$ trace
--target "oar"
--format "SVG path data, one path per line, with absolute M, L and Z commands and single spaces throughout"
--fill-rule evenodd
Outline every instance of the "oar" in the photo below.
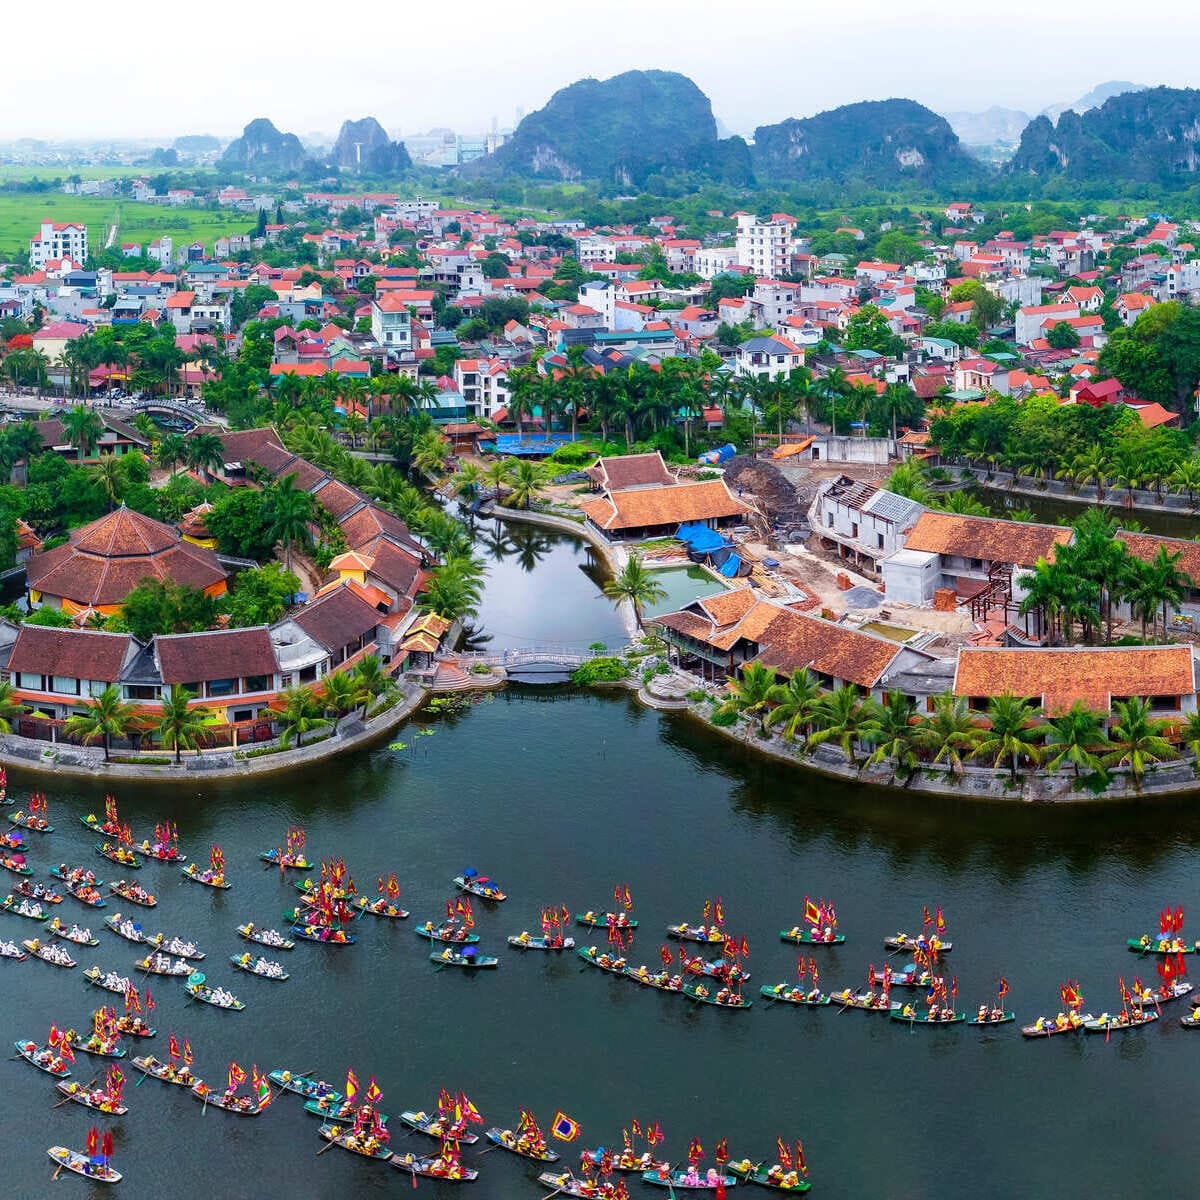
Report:
M 72 1093 L 57 1103 L 51 1106 L 52 1108 L 56 1108 L 71 1101 L 76 1093 Z M 94 1085 L 98 1082 L 98 1077 L 96 1077 L 88 1084 L 84 1090 L 85 1092 L 89 1092 Z
M 336 1145 L 336 1141 L 330 1139 L 327 1144 L 317 1151 L 316 1156 L 319 1156 Z
M 58 1179 L 61 1172 L 67 1164 L 62 1162 L 56 1169 L 52 1176 L 52 1182 L 56 1182 Z

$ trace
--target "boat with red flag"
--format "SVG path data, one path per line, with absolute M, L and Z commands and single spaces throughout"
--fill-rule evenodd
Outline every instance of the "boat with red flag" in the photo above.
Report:
M 63 1033 L 52 1025 L 50 1029 L 46 1046 L 40 1046 L 32 1039 L 18 1040 L 14 1042 L 18 1055 L 40 1070 L 60 1078 L 65 1078 L 70 1076 L 69 1064 L 75 1063 L 75 1057 L 69 1046 L 64 1046 Z
M 145 1075 L 149 1075 L 166 1084 L 191 1089 L 201 1085 L 203 1081 L 197 1078 L 192 1071 L 193 1053 L 189 1040 L 185 1038 L 181 1047 L 175 1032 L 168 1034 L 168 1048 L 169 1058 L 167 1062 L 162 1062 L 152 1055 L 136 1057 L 131 1060 L 134 1066 Z
M 780 930 L 780 940 L 801 945 L 844 945 L 845 937 L 837 933 L 837 915 L 832 900 L 819 899 L 816 903 L 806 894 L 804 902 L 804 915 L 802 923 L 787 930 Z
M 15 811 L 9 819 L 11 827 L 23 829 L 41 833 L 54 833 L 54 826 L 47 821 L 48 801 L 44 793 L 35 793 L 30 796 L 26 810 Z
M 777 1161 L 769 1166 L 764 1162 L 755 1163 L 746 1158 L 728 1163 L 727 1169 L 742 1182 L 759 1186 L 772 1190 L 797 1194 L 809 1191 L 812 1185 L 807 1179 L 808 1171 L 803 1145 L 798 1139 L 792 1148 L 780 1136 L 777 1140 Z
M 139 848 L 141 855 L 165 863 L 185 863 L 188 856 L 179 850 L 177 826 L 170 822 L 156 823 L 153 841 L 145 838 Z
M 92 1182 L 107 1184 L 116 1184 L 123 1178 L 122 1174 L 111 1166 L 110 1160 L 113 1152 L 113 1139 L 111 1131 L 107 1130 L 100 1137 L 96 1128 L 92 1127 L 88 1134 L 85 1154 L 62 1146 L 52 1146 L 46 1151 L 51 1160 L 58 1164 L 53 1180 L 64 1168 Z
M 760 995 L 769 1001 L 787 1003 L 800 1006 L 818 1007 L 828 1005 L 831 1001 L 829 995 L 821 992 L 819 985 L 820 975 L 816 960 L 811 956 L 806 960 L 801 954 L 797 967 L 798 985 L 789 985 L 785 981 L 772 986 L 765 985 L 760 988 Z M 811 987 L 805 988 L 806 977 L 811 983 Z
M 124 827 L 119 816 L 116 798 L 109 793 L 105 798 L 105 814 L 102 820 L 91 813 L 80 817 L 81 824 L 93 832 L 102 833 L 111 838 L 120 838 Z
M 590 1166 L 598 1169 L 603 1177 L 612 1171 L 624 1173 L 641 1173 L 658 1170 L 669 1163 L 656 1157 L 652 1150 L 663 1142 L 664 1136 L 659 1122 L 642 1124 L 637 1118 L 633 1118 L 629 1127 L 622 1129 L 623 1148 L 619 1151 L 602 1147 L 581 1150 L 581 1163 L 585 1169 Z M 644 1138 L 646 1147 L 639 1152 L 638 1141 Z
M 142 869 L 142 859 L 128 846 L 118 842 L 106 841 L 96 844 L 95 851 L 103 857 L 127 869 Z
M 56 1083 L 56 1090 L 67 1100 L 107 1116 L 124 1116 L 129 1109 L 121 1102 L 125 1078 L 119 1067 L 112 1063 L 108 1068 L 103 1087 L 88 1087 L 75 1081 Z
M 539 1162 L 554 1162 L 559 1160 L 559 1155 L 548 1148 L 543 1134 L 534 1115 L 528 1110 L 522 1110 L 516 1130 L 493 1127 L 487 1129 L 484 1136 L 494 1145 L 520 1157 Z
M 1016 1020 L 1015 1013 L 1005 1010 L 1004 1001 L 1010 990 L 1007 978 L 1001 977 L 997 987 L 995 1002 L 981 1004 L 977 1010 L 975 1016 L 967 1022 L 973 1026 L 981 1027 L 1011 1023 Z
M 225 856 L 220 846 L 213 844 L 210 849 L 210 865 L 208 869 L 200 871 L 195 863 L 191 863 L 186 867 L 181 869 L 181 875 L 191 881 L 214 889 L 227 890 L 232 886 L 225 878 Z
M 465 1182 L 477 1180 L 479 1174 L 478 1170 L 467 1166 L 462 1162 L 457 1142 L 445 1141 L 438 1155 L 418 1156 L 409 1151 L 392 1153 L 389 1165 L 412 1176 L 415 1186 L 416 1176 L 449 1182 Z
M 289 869 L 307 871 L 312 869 L 312 863 L 304 856 L 303 851 L 306 845 L 306 834 L 303 826 L 289 826 L 286 832 L 285 845 L 259 853 L 259 859 L 269 865 L 278 867 L 281 873 Z
M 230 1062 L 227 1089 L 219 1094 L 202 1082 L 196 1084 L 190 1091 L 191 1096 L 205 1104 L 244 1117 L 257 1117 L 270 1105 L 273 1095 L 266 1079 L 259 1074 L 256 1065 L 252 1069 L 251 1078 L 253 1095 L 238 1094 L 238 1089 L 246 1080 L 246 1072 L 235 1062 Z
M 692 1138 L 688 1152 L 688 1167 L 672 1169 L 669 1164 L 662 1164 L 656 1169 L 643 1172 L 641 1176 L 642 1181 L 653 1186 L 683 1190 L 708 1190 L 720 1192 L 736 1186 L 737 1178 L 724 1172 L 728 1158 L 726 1139 L 720 1139 L 715 1150 L 716 1167 L 702 1170 L 700 1165 L 704 1157 L 704 1151 L 698 1138 Z
M 454 877 L 453 884 L 462 891 L 478 897 L 487 901 L 498 902 L 506 900 L 507 896 L 495 881 L 486 875 L 482 875 L 474 868 L 465 868 L 461 875 Z

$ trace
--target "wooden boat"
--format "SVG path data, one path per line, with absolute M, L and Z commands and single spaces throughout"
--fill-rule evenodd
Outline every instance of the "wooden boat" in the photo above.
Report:
M 28 879 L 23 879 L 13 886 L 13 893 L 41 903 L 53 905 L 62 903 L 63 896 L 49 887 L 43 887 L 40 893 L 36 889 L 42 885 L 32 884 Z
M 122 1116 L 128 1113 L 128 1107 L 120 1104 L 114 1105 L 107 1098 L 107 1092 L 100 1090 L 89 1090 L 79 1083 L 73 1081 L 56 1083 L 55 1088 L 64 1098 L 104 1115 Z
M 1111 1015 L 1103 1012 L 1100 1016 L 1082 1021 L 1083 1032 L 1095 1034 L 1107 1034 L 1111 1032 L 1121 1032 L 1140 1027 L 1158 1020 L 1160 1015 L 1154 1010 L 1143 1011 L 1139 1015 L 1135 1008 L 1132 1013 Z
M 161 932 L 146 939 L 146 943 L 160 953 L 193 961 L 202 961 L 207 957 L 193 942 L 182 939 L 177 936 L 167 938 Z
M 684 983 L 682 975 L 672 975 L 666 970 L 652 972 L 644 964 L 636 969 L 627 967 L 624 973 L 626 978 L 640 985 L 664 992 L 679 993 L 683 991 Z
M 241 956 L 233 955 L 229 960 L 231 965 L 236 969 L 255 976 L 278 982 L 286 981 L 290 977 L 288 973 L 283 971 L 280 964 L 275 963 L 269 964 L 279 968 L 279 974 L 273 974 L 257 969 L 258 964 L 269 961 L 262 958 L 246 963 Z
M 929 939 L 922 936 L 915 938 L 904 933 L 898 933 L 897 935 L 883 938 L 884 948 L 890 951 L 912 950 L 917 947 L 924 949 L 934 948 L 940 954 L 945 954 L 951 952 L 953 948 L 953 943 L 949 941 L 943 941 L 937 938 Z
M 68 1041 L 72 1049 L 97 1057 L 112 1059 L 125 1057 L 127 1051 L 114 1040 L 106 1042 L 94 1034 L 85 1039 L 77 1034 Z
M 166 1084 L 189 1089 L 201 1085 L 203 1081 L 196 1078 L 187 1066 L 175 1068 L 173 1064 L 161 1062 L 152 1055 L 134 1057 L 130 1060 L 135 1068 L 144 1074 L 153 1077 Z
M 684 924 L 667 926 L 666 935 L 670 939 L 703 944 L 723 944 L 725 935 L 719 927 L 706 925 L 692 926 Z
M 594 1200 L 610 1200 L 615 1194 L 616 1185 L 605 1181 L 598 1184 L 592 1183 L 576 1177 L 568 1171 L 563 1173 L 544 1172 L 538 1175 L 538 1182 L 544 1186 L 554 1189 L 552 1195 L 556 1193 L 571 1197 L 590 1197 Z
M 625 1173 L 642 1173 L 649 1170 L 658 1171 L 665 1167 L 669 1170 L 669 1164 L 664 1160 L 656 1160 L 648 1150 L 638 1155 L 629 1148 L 624 1148 L 618 1154 L 615 1150 L 609 1151 L 584 1149 L 581 1153 L 581 1161 L 586 1165 L 598 1166 L 606 1152 L 611 1154 L 611 1164 L 614 1171 Z
M 735 964 L 723 959 L 707 961 L 697 956 L 688 961 L 685 968 L 689 974 L 712 978 L 718 978 L 725 979 L 727 976 L 740 983 L 750 980 L 750 973 Z
M 262 1107 L 249 1096 L 228 1096 L 224 1093 L 215 1092 L 202 1083 L 197 1083 L 189 1092 L 194 1098 L 205 1103 L 209 1107 L 214 1107 L 244 1117 L 257 1117 L 262 1111 Z
M 47 920 L 49 915 L 40 903 L 32 903 L 23 896 L 19 902 L 14 897 L 8 896 L 0 904 L 0 910 L 19 917 L 43 922 Z
M 314 1099 L 306 1100 L 304 1104 L 304 1111 L 327 1121 L 353 1121 L 359 1104 L 353 1101 L 347 1101 L 339 1097 L 337 1101 L 330 1101 L 328 1094 L 323 1101 Z M 379 1120 L 381 1124 L 386 1124 L 388 1119 L 387 1115 L 379 1113 Z
M 319 1134 L 325 1141 L 333 1143 L 350 1152 L 367 1158 L 386 1161 L 392 1157 L 392 1152 L 384 1142 L 371 1135 L 355 1135 L 352 1129 L 344 1129 L 336 1125 L 321 1124 Z
M 134 963 L 135 968 L 143 973 L 171 977 L 179 977 L 192 975 L 193 967 L 187 960 L 181 959 L 172 960 L 169 955 L 164 955 L 156 952 Z
M 77 963 L 61 945 L 55 943 L 43 944 L 37 939 L 25 939 L 21 944 L 32 955 L 51 965 L 66 969 L 76 968 Z
M 0 867 L 13 873 L 23 876 L 31 876 L 36 873 L 23 862 L 11 856 L 5 855 L 0 855 Z
M 453 1183 L 475 1181 L 479 1175 L 478 1169 L 466 1167 L 460 1161 L 449 1165 L 440 1155 L 426 1156 L 419 1156 L 407 1151 L 403 1153 L 393 1153 L 389 1164 L 399 1170 L 413 1175 Z
M 857 993 L 848 988 L 830 994 L 830 1003 L 847 1008 L 851 1008 L 874 1012 L 886 1013 L 900 1009 L 901 1005 L 897 1002 L 882 1003 L 882 995 L 873 992 Z
M 918 967 L 917 963 L 909 963 L 900 972 L 893 972 L 890 979 L 890 985 L 908 988 L 927 988 L 932 981 L 934 975 L 930 970 Z
M 324 924 L 324 918 L 314 906 L 302 906 L 285 911 L 281 918 L 291 926 L 311 922 L 315 925 Z M 352 921 L 359 919 L 360 913 L 352 912 L 346 919 L 335 918 L 332 925 L 342 929 Z
M 937 1016 L 931 1017 L 928 1012 L 919 1012 L 912 1006 L 903 1006 L 898 1010 L 893 1010 L 890 1015 L 892 1020 L 911 1025 L 924 1026 L 947 1026 L 966 1022 L 966 1013 L 949 1010 L 947 1015 L 942 1015 L 946 1010 L 940 1010 Z M 910 1009 L 907 1013 L 904 1008 Z
M 1064 1016 L 1064 1023 L 1060 1025 L 1055 1018 L 1039 1018 L 1033 1024 L 1022 1026 L 1020 1031 L 1025 1038 L 1045 1038 L 1065 1034 L 1077 1033 L 1081 1031 L 1085 1022 L 1095 1019 L 1091 1013 L 1081 1016 L 1073 1013 L 1068 1016 Z
M 1178 938 L 1172 938 L 1160 937 L 1156 939 L 1144 935 L 1140 938 L 1128 938 L 1127 947 L 1129 951 L 1143 956 L 1152 955 L 1174 955 L 1178 954 L 1189 955 L 1196 951 L 1200 944 L 1189 944 Z
M 508 896 L 487 876 L 475 876 L 470 878 L 460 875 L 453 878 L 454 885 L 460 890 L 488 901 L 498 902 L 506 900 Z
M 115 1024 L 117 1031 L 124 1036 L 147 1038 L 157 1036 L 157 1029 L 148 1026 L 139 1016 L 131 1014 L 122 1014 L 117 1017 Z
M 105 928 L 111 932 L 134 944 L 148 943 L 149 939 L 134 922 L 128 919 L 122 919 L 121 914 L 117 913 L 102 922 Z
M 83 883 L 102 888 L 104 881 L 96 877 L 94 871 L 81 867 L 64 867 L 60 865 L 49 867 L 48 874 L 61 880 L 65 883 Z
M 655 1186 L 685 1191 L 708 1190 L 716 1191 L 719 1186 L 729 1189 L 736 1186 L 737 1180 L 733 1175 L 721 1175 L 714 1168 L 703 1175 L 687 1169 L 682 1168 L 672 1171 L 647 1171 L 642 1173 L 641 1178 L 643 1182 Z
M 567 950 L 574 949 L 576 944 L 573 938 L 564 938 L 557 941 L 542 936 L 522 935 L 509 935 L 506 940 L 509 945 L 518 950 L 534 950 L 550 952 L 560 952 Z
M 640 922 L 627 918 L 623 912 L 619 914 L 606 912 L 602 913 L 589 910 L 582 914 L 575 914 L 574 919 L 576 925 L 593 929 L 608 928 L 611 923 L 621 930 L 634 929 L 638 928 Z
M 483 955 L 465 955 L 451 947 L 446 947 L 442 952 L 430 954 L 430 962 L 444 966 L 453 966 L 469 970 L 490 969 L 498 968 L 500 961 L 498 957 Z
M 95 851 L 103 857 L 128 869 L 142 869 L 142 860 L 132 850 L 122 845 L 105 842 L 96 844 Z
M 684 985 L 683 993 L 691 999 L 698 1002 L 719 1007 L 733 1009 L 747 1009 L 752 1006 L 752 1001 L 734 993 L 730 993 L 727 999 L 718 999 L 723 989 L 712 991 L 704 984 L 700 982 L 689 982 Z
M 1015 1013 L 1004 1011 L 993 1017 L 990 1013 L 982 1019 L 977 1015 L 967 1021 L 969 1025 L 982 1028 L 1011 1023 L 1016 1020 Z
M 41 818 L 31 814 L 27 815 L 22 812 L 18 811 L 9 818 L 10 828 L 19 828 L 41 833 L 54 833 L 54 827 Z
M 350 907 L 362 913 L 372 915 L 381 919 L 402 920 L 410 917 L 410 912 L 394 904 L 386 897 L 381 897 L 374 901 L 369 901 L 364 897 L 358 897 L 351 903 Z
M 0 939 L 0 958 L 8 958 L 17 961 L 22 961 L 29 956 L 17 946 L 16 943 L 7 941 Z
M 594 947 L 578 948 L 576 952 L 578 956 L 589 965 L 616 976 L 624 976 L 628 965 L 624 957 L 612 957 L 605 951 L 599 951 Z
M 66 1078 L 70 1076 L 70 1072 L 65 1063 L 59 1058 L 47 1047 L 39 1047 L 36 1042 L 29 1040 L 24 1041 L 16 1040 L 14 1045 L 19 1055 L 38 1069 L 60 1078 Z
M 292 935 L 299 939 L 329 946 L 341 946 L 354 944 L 357 940 L 355 935 L 349 934 L 340 928 L 328 929 L 323 927 L 294 925 L 291 930 Z
M 1180 1019 L 1180 1022 L 1183 1027 L 1191 1029 L 1200 1028 L 1200 1005 L 1196 1005 L 1190 1015 Z
M 1134 1002 L 1138 1003 L 1147 1008 L 1152 1005 L 1159 1006 L 1172 1002 L 1192 992 L 1195 985 L 1189 981 L 1181 980 L 1176 980 L 1169 984 L 1156 989 L 1148 989 L 1139 997 L 1134 995 Z
M 79 818 L 82 825 L 93 832 L 106 834 L 111 837 L 119 837 L 121 833 L 121 827 L 118 822 L 106 820 L 101 822 L 93 813 Z
M 307 871 L 312 869 L 313 864 L 302 855 L 296 856 L 285 851 L 282 864 L 284 869 L 290 869 Z M 278 849 L 259 853 L 259 859 L 276 867 L 280 867 Z
M 67 892 L 77 901 L 87 906 L 96 908 L 106 906 L 106 902 L 97 885 L 83 882 L 76 883 L 72 882 L 65 882 L 64 886 Z
M 399 1120 L 413 1130 L 440 1140 L 445 1137 L 452 1126 L 443 1115 L 432 1116 L 422 1111 L 407 1110 L 399 1114 Z M 478 1142 L 478 1136 L 465 1130 L 454 1134 L 454 1140 L 464 1145 L 474 1144 Z
M 341 1093 L 334 1090 L 324 1081 L 311 1076 L 296 1074 L 285 1069 L 274 1069 L 267 1073 L 268 1080 L 284 1091 L 300 1095 L 308 1099 L 314 1099 L 323 1096 L 335 1103 L 341 1103 L 344 1098 Z
M 789 930 L 779 930 L 780 941 L 788 942 L 793 944 L 821 946 L 826 945 L 841 945 L 845 943 L 845 936 L 838 934 L 813 936 L 811 930 L 807 930 L 800 927 L 794 927 Z
M 130 903 L 145 907 L 154 907 L 158 904 L 156 897 L 137 884 L 122 880 L 116 880 L 108 886 L 111 894 L 116 895 Z
M 132 984 L 127 977 L 118 976 L 115 972 L 102 973 L 98 965 L 84 970 L 83 975 L 86 983 L 118 995 L 125 995 Z
M 479 936 L 469 932 L 460 926 L 451 927 L 447 925 L 435 928 L 430 921 L 416 927 L 414 931 L 417 935 L 431 941 L 452 944 L 478 944 Z
M 212 888 L 222 890 L 228 890 L 232 885 L 225 880 L 222 874 L 215 874 L 210 871 L 200 872 L 196 867 L 196 863 L 192 863 L 187 867 L 181 869 L 181 875 L 193 882 Z M 210 878 L 205 878 L 206 874 Z
M 140 853 L 146 857 L 167 864 L 180 864 L 187 861 L 187 855 L 181 852 L 174 846 L 151 845 L 143 842 L 139 849 Z
M 812 1185 L 796 1171 L 783 1172 L 781 1167 L 777 1163 L 771 1169 L 764 1164 L 753 1164 L 747 1158 L 737 1162 L 726 1163 L 726 1169 L 733 1175 L 744 1183 L 754 1184 L 771 1190 L 799 1194 L 809 1191 Z M 779 1171 L 778 1175 L 772 1178 L 772 1171 Z
M 185 984 L 185 990 L 191 998 L 224 1010 L 240 1011 L 245 1009 L 246 1005 L 235 997 L 231 997 L 230 1002 L 223 1002 L 218 998 L 215 990 L 206 984 Z
M 92 1182 L 108 1184 L 119 1183 L 124 1176 L 105 1162 L 95 1162 L 88 1155 L 60 1146 L 51 1146 L 47 1151 L 49 1157 L 58 1164 L 60 1169 L 66 1169 Z
M 287 939 L 273 929 L 256 927 L 251 922 L 244 925 L 237 927 L 237 933 L 243 940 L 251 942 L 281 951 L 290 951 L 295 949 L 295 942 Z
M 760 996 L 770 1001 L 781 1002 L 801 1006 L 817 1007 L 831 1004 L 830 996 L 816 989 L 806 992 L 799 988 L 783 983 L 772 986 L 763 985 L 760 989 Z
M 544 1146 L 539 1150 L 528 1149 L 519 1145 L 516 1135 L 511 1130 L 502 1130 L 498 1127 L 493 1127 L 486 1130 L 485 1136 L 489 1142 L 514 1154 L 533 1161 L 548 1162 L 554 1162 L 559 1160 L 559 1155 L 555 1152 Z

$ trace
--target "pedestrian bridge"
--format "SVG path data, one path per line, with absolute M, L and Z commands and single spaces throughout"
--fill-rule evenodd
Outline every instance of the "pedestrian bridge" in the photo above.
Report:
M 132 412 L 145 412 L 150 415 L 167 417 L 188 423 L 192 428 L 205 424 L 221 424 L 221 419 L 179 402 L 160 399 L 137 402 L 132 408 Z
M 561 645 L 537 645 L 517 647 L 496 651 L 484 652 L 468 651 L 456 652 L 455 657 L 461 666 L 468 669 L 476 663 L 518 671 L 528 668 L 574 669 L 592 658 L 623 654 L 627 647 L 623 646 L 605 649 L 601 651 Z

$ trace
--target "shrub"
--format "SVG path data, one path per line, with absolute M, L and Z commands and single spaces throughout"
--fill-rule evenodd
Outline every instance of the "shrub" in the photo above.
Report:
M 612 656 L 597 656 L 580 665 L 572 674 L 572 682 L 580 687 L 602 682 L 616 682 L 626 679 L 629 673 L 629 667 L 623 658 Z
M 738 721 L 738 714 L 731 709 L 722 709 L 713 713 L 710 719 L 713 725 L 721 728 L 733 726 Z

